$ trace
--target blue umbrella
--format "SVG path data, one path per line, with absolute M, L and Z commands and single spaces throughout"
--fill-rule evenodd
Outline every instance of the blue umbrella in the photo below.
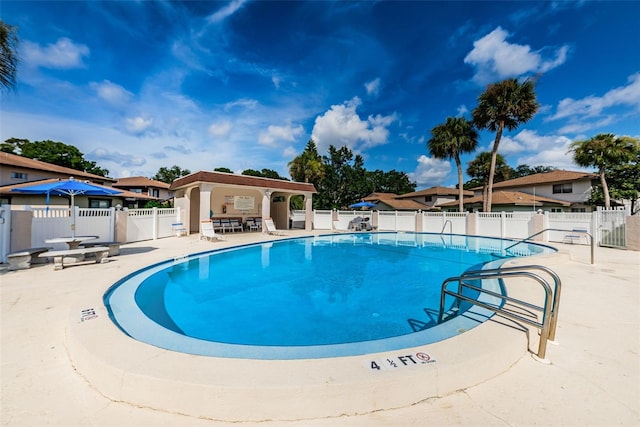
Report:
M 356 203 L 349 206 L 351 208 L 368 208 L 375 207 L 376 205 L 376 204 L 369 202 L 365 201 L 361 201 L 361 202 Z
M 70 196 L 71 200 L 72 216 L 72 237 L 75 237 L 75 220 L 74 197 L 77 195 L 100 195 L 104 196 L 120 194 L 123 192 L 111 188 L 88 183 L 89 182 L 76 181 L 72 176 L 67 180 L 62 180 L 40 184 L 35 184 L 13 189 L 10 191 L 31 194 L 46 194 L 46 201 L 48 207 L 51 194 L 58 195 Z

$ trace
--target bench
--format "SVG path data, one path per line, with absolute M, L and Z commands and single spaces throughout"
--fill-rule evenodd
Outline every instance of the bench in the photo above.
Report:
M 587 236 L 588 230 L 586 229 L 579 229 L 575 228 L 577 229 L 573 229 L 571 233 L 577 233 L 575 234 L 566 234 L 563 238 L 563 243 L 570 243 L 568 244 L 580 243 L 582 238 L 586 238 L 584 239 L 587 240 Z
M 89 254 L 95 254 L 95 263 L 104 263 L 108 261 L 107 259 L 109 252 L 109 248 L 104 246 L 98 246 L 97 247 L 60 250 L 55 250 L 46 252 L 39 254 L 39 257 L 54 257 L 54 270 L 60 270 L 64 268 L 64 263 L 76 263 L 84 260 L 84 255 Z
M 81 244 L 81 247 L 88 248 L 98 246 L 104 246 L 109 248 L 109 255 L 107 256 L 116 256 L 120 254 L 120 248 L 121 242 L 86 242 Z
M 45 263 L 49 261 L 44 258 L 39 258 L 39 255 L 52 249 L 51 247 L 42 247 L 40 248 L 31 248 L 18 251 L 12 253 L 7 255 L 7 259 L 10 265 L 8 270 L 15 270 L 26 269 L 30 268 L 31 264 Z

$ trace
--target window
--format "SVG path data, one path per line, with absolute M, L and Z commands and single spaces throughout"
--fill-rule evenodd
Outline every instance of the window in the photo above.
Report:
M 89 207 L 92 208 L 110 208 L 111 206 L 112 200 L 110 199 L 94 199 L 90 198 L 89 201 Z
M 561 208 L 551 208 L 550 212 L 551 211 L 553 213 L 562 213 L 563 211 L 563 209 Z
M 427 196 L 425 196 L 425 202 L 432 202 L 433 200 L 431 195 Z
M 130 191 L 138 194 L 142 194 L 142 189 L 138 188 L 133 188 L 128 191 Z
M 151 194 L 152 192 L 151 196 L 154 197 L 159 198 L 159 189 L 151 189 Z
M 21 172 L 11 172 L 11 179 L 18 180 L 27 180 L 27 173 Z
M 586 212 L 586 208 L 571 208 L 571 212 Z
M 552 188 L 553 195 L 554 194 L 567 193 L 572 193 L 572 184 L 570 183 L 566 183 L 564 184 L 554 184 Z

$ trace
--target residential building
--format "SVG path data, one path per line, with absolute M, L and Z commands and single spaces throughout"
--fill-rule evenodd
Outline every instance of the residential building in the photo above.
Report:
M 457 188 L 436 186 L 426 189 L 397 196 L 396 199 L 405 200 L 409 199 L 432 208 L 436 208 L 443 204 L 453 201 L 457 201 L 459 197 L 459 192 Z M 473 196 L 473 191 L 463 190 L 463 196 L 464 198 Z
M 173 198 L 173 191 L 169 191 L 170 184 L 140 176 L 132 177 L 120 178 L 113 185 L 114 188 L 126 190 L 135 193 L 151 197 L 153 200 L 166 201 Z M 140 199 L 137 204 L 139 206 L 126 205 L 130 208 L 142 208 L 146 202 L 144 199 Z
M 591 195 L 591 191 L 594 181 L 598 179 L 598 175 L 593 173 L 559 170 L 555 170 L 547 172 L 535 174 L 495 183 L 492 191 L 514 191 L 532 195 L 539 199 L 543 197 L 546 198 L 569 203 L 569 206 L 548 207 L 551 212 L 584 212 L 593 211 L 592 207 L 586 204 Z M 476 196 L 482 196 L 482 187 L 472 189 Z

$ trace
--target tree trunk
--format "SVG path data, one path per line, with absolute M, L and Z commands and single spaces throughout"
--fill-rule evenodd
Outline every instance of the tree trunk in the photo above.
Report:
M 610 197 L 607 183 L 605 177 L 605 172 L 604 167 L 600 167 L 599 174 L 604 196 L 605 209 L 610 209 Z
M 456 155 L 455 159 L 458 173 L 458 182 L 459 196 L 458 194 L 459 200 L 459 212 L 463 212 L 464 210 L 464 204 L 463 199 L 464 195 L 463 182 L 463 173 L 461 163 L 459 156 Z
M 492 204 L 493 181 L 494 181 L 496 163 L 498 147 L 500 142 L 503 131 L 504 125 L 504 121 L 500 121 L 494 142 L 491 155 L 491 161 L 489 175 L 488 187 L 488 191 L 486 203 L 486 212 L 491 212 Z

